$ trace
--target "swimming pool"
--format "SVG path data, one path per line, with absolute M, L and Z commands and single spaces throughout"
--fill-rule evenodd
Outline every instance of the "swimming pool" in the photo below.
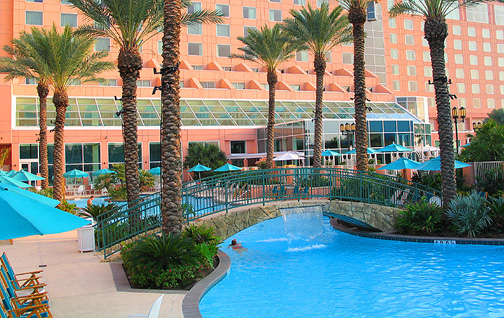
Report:
M 282 218 L 275 218 L 258 224 L 238 233 L 224 242 L 222 246 L 231 258 L 231 268 L 227 276 L 204 296 L 200 304 L 200 310 L 204 318 L 223 317 L 262 317 L 406 317 L 504 317 L 504 246 L 446 245 L 379 240 L 354 236 L 330 228 L 328 217 L 323 219 L 322 234 L 310 240 L 292 238 L 286 232 Z M 234 237 L 249 249 L 240 254 L 225 248 Z

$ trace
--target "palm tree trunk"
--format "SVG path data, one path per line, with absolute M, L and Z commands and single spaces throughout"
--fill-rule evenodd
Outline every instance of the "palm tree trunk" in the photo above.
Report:
M 314 142 L 313 167 L 317 168 L 321 167 L 322 160 L 321 156 L 322 150 L 322 112 L 323 102 L 324 80 L 324 76 L 326 68 L 326 62 L 325 57 L 321 54 L 317 54 L 314 59 L 314 69 L 316 73 L 316 88 L 315 117 L 314 128 L 315 129 Z
M 140 184 L 138 168 L 139 159 L 138 154 L 137 119 L 137 103 L 136 98 L 137 84 L 136 82 L 140 75 L 140 71 L 142 68 L 142 60 L 138 51 L 130 50 L 125 50 L 121 48 L 118 58 L 118 67 L 123 84 L 122 87 L 122 107 L 124 152 L 127 199 L 130 203 L 140 198 Z
M 276 70 L 268 70 L 267 77 L 269 88 L 269 105 L 268 114 L 267 137 L 267 148 L 266 169 L 271 169 L 273 166 L 274 142 L 274 136 L 275 114 L 275 99 L 276 85 L 278 80 Z
M 364 171 L 368 171 L 368 162 L 367 155 L 368 139 L 366 115 L 366 94 L 365 71 L 364 49 L 365 43 L 364 23 L 354 23 L 353 26 L 354 50 L 354 88 L 355 92 L 354 99 L 355 118 L 356 128 L 355 134 L 357 170 Z
M 41 181 L 41 185 L 42 189 L 48 189 L 48 165 L 47 142 L 47 98 L 49 91 L 49 86 L 39 82 L 37 88 L 40 103 L 39 116 L 39 125 L 40 129 L 39 136 L 39 160 L 40 172 L 41 176 L 46 179 Z
M 180 124 L 181 120 L 180 113 L 179 81 L 180 79 L 178 67 L 180 54 L 181 4 L 181 0 L 164 0 L 164 25 L 163 46 L 162 93 L 161 145 L 161 156 L 162 178 L 161 201 L 162 229 L 163 233 L 167 234 L 172 233 L 177 233 L 181 231 L 183 222 L 181 201 L 182 195 L 182 179 L 181 145 Z
M 429 44 L 433 74 L 437 112 L 438 127 L 440 142 L 441 164 L 442 191 L 443 197 L 443 207 L 446 212 L 448 204 L 456 195 L 456 185 L 454 163 L 453 132 L 452 124 L 451 109 L 448 86 L 448 81 L 446 75 L 444 55 L 444 42 L 448 34 L 448 27 L 445 20 L 441 20 L 427 19 L 425 25 L 425 35 Z
M 53 190 L 53 198 L 59 201 L 63 201 L 65 192 L 63 175 L 64 167 L 64 135 L 65 115 L 68 104 L 68 94 L 64 91 L 54 91 L 53 102 L 56 109 L 56 118 L 54 132 L 54 140 L 53 167 L 54 171 Z

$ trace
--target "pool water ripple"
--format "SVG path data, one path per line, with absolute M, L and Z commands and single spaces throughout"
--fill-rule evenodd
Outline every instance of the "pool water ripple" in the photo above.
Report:
M 227 276 L 204 296 L 200 304 L 200 310 L 204 318 L 223 317 L 255 318 L 260 317 L 412 317 L 504 317 L 504 247 L 467 245 L 442 245 L 380 240 L 358 237 L 336 231 L 330 227 L 328 219 L 324 218 L 324 233 L 310 241 L 287 239 L 282 217 L 260 223 L 237 234 L 222 244 L 231 258 L 231 268 Z M 225 248 L 233 238 L 238 239 L 248 250 L 240 254 Z

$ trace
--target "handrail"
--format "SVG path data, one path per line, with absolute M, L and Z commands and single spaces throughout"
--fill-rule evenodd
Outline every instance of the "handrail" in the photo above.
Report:
M 389 206 L 400 207 L 411 201 L 418 201 L 421 196 L 433 197 L 436 190 L 401 178 L 376 173 L 336 168 L 278 168 L 266 170 L 253 170 L 228 173 L 209 177 L 182 186 L 182 203 L 191 206 L 192 210 L 183 211 L 186 223 L 204 216 L 231 209 L 236 207 L 282 200 L 322 199 L 335 200 L 349 200 Z M 160 192 L 143 197 L 133 205 L 125 205 L 115 211 L 100 218 L 95 226 L 98 245 L 107 257 L 119 251 L 121 242 L 152 230 L 159 230 L 161 224 L 160 203 L 161 205 Z

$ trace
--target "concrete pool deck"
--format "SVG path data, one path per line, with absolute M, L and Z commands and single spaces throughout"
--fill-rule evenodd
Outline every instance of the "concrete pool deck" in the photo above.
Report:
M 9 241 L 0 241 L 0 253 L 6 253 L 15 271 L 20 272 L 32 271 L 42 269 L 42 281 L 47 284 L 46 290 L 49 294 L 51 310 L 55 317 L 92 317 L 123 318 L 135 314 L 147 315 L 152 305 L 159 296 L 165 294 L 159 318 L 183 318 L 182 304 L 186 291 L 141 291 L 133 290 L 125 291 L 117 286 L 114 280 L 111 263 L 101 262 L 103 258 L 101 254 L 92 252 L 82 253 L 78 252 L 77 230 L 64 233 L 40 236 L 36 236 L 14 239 L 14 244 L 10 245 Z

